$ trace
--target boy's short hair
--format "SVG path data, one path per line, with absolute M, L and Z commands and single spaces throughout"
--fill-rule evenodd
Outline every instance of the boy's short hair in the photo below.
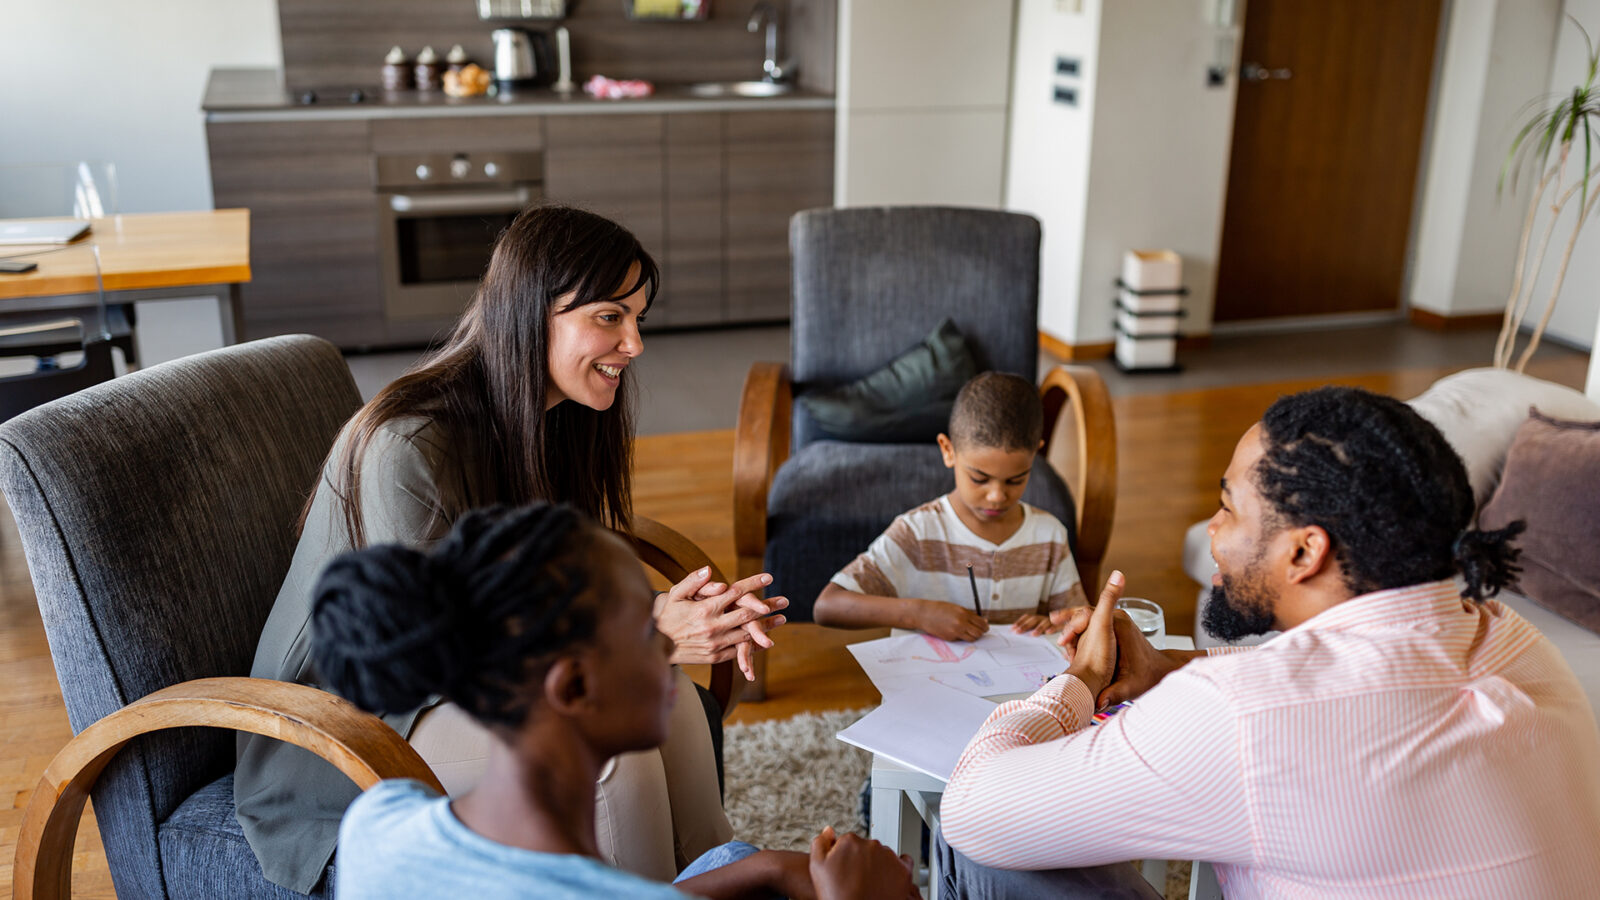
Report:
M 1043 410 L 1037 388 L 1024 377 L 989 370 L 976 376 L 964 385 L 955 399 L 949 423 L 949 438 L 958 448 L 981 447 L 996 448 L 1008 451 L 1038 449 L 1043 429 Z

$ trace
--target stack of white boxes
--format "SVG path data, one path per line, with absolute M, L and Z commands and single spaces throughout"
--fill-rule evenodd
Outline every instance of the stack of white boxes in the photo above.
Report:
M 1131 250 L 1126 253 L 1121 277 L 1117 281 L 1115 359 L 1121 368 L 1131 371 L 1171 370 L 1176 367 L 1175 357 L 1183 296 L 1188 292 L 1182 285 L 1182 257 L 1169 250 Z

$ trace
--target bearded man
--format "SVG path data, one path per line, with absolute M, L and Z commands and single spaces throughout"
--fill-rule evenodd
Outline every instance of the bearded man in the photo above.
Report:
M 1071 667 L 1028 699 L 1001 705 L 969 745 L 944 793 L 939 853 L 946 896 L 1153 896 L 1116 861 L 1145 858 L 1210 860 L 1228 897 L 1577 897 L 1600 892 L 1600 732 L 1580 684 L 1551 642 L 1492 595 L 1514 582 L 1518 523 L 1495 533 L 1474 530 L 1474 502 L 1461 461 L 1436 428 L 1401 402 L 1355 388 L 1325 388 L 1279 399 L 1240 440 L 1221 484 L 1220 505 L 1208 528 L 1218 571 L 1205 625 L 1223 639 L 1281 630 L 1265 645 L 1208 653 L 1157 651 L 1113 608 L 1123 586 L 1115 572 L 1093 611 L 1063 611 L 1063 642 L 1074 648 Z M 1100 727 L 1086 728 L 1096 708 L 1138 698 Z

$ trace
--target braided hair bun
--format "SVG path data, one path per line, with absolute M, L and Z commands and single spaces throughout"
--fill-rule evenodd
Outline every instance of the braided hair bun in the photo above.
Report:
M 1517 564 L 1521 551 L 1510 542 L 1526 529 L 1526 522 L 1516 519 L 1503 528 L 1489 531 L 1471 529 L 1459 536 L 1453 547 L 1453 554 L 1465 584 L 1464 596 L 1479 601 L 1493 596 L 1503 589 L 1516 587 L 1521 568 Z
M 461 662 L 469 657 L 471 640 L 465 628 L 453 621 L 451 598 L 460 592 L 453 572 L 446 565 L 436 565 L 423 553 L 398 545 L 383 545 L 340 555 L 329 564 L 316 585 L 313 618 L 313 662 L 330 688 L 363 708 L 382 713 L 396 713 L 417 708 L 433 693 L 445 693 L 461 679 Z
M 486 724 L 519 725 L 526 714 L 526 684 L 539 662 L 553 652 L 592 636 L 598 617 L 591 604 L 575 603 L 588 586 L 585 560 L 574 543 L 587 521 L 569 507 L 538 504 L 520 509 L 494 508 L 467 513 L 437 546 L 427 553 L 398 545 L 379 545 L 342 554 L 329 563 L 315 586 L 311 624 L 313 663 L 327 687 L 363 708 L 380 714 L 414 710 L 438 693 Z

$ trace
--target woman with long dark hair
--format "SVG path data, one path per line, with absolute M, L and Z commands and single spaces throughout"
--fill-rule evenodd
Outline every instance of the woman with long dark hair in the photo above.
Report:
M 380 543 L 430 547 L 468 510 L 496 504 L 520 505 L 539 500 L 566 503 L 612 529 L 626 531 L 630 525 L 634 387 L 628 365 L 643 351 L 638 328 L 657 291 L 658 267 L 631 232 L 598 215 L 559 205 L 524 210 L 499 239 L 477 294 L 445 342 L 358 411 L 337 440 L 303 517 L 300 541 L 257 648 L 252 676 L 321 684 L 310 656 L 312 586 L 326 563 L 340 552 Z M 680 690 L 669 733 L 658 749 L 613 757 L 601 773 L 595 795 L 600 854 L 608 863 L 661 881 L 731 833 L 721 808 L 710 728 L 691 681 L 678 672 Z M 334 850 L 339 819 L 357 791 L 334 767 L 297 748 L 263 737 L 241 736 L 235 790 L 239 819 L 269 881 L 305 893 L 312 891 Z M 733 585 L 711 584 L 704 568 L 657 598 L 656 620 L 674 643 L 673 663 L 708 663 L 737 658 L 749 676 L 749 653 L 783 617 L 767 615 L 787 605 L 781 597 L 761 602 L 752 594 L 771 581 L 765 574 Z M 435 698 L 413 709 L 391 711 L 386 720 L 411 741 L 453 795 L 471 787 L 481 774 L 490 743 L 488 733 L 459 708 Z
M 651 592 L 642 567 L 627 544 L 569 508 L 539 504 L 528 508 L 472 511 L 429 552 L 386 544 L 340 555 L 326 568 L 315 589 L 313 654 L 331 689 L 371 711 L 405 710 L 440 692 L 491 733 L 488 765 L 479 786 L 460 796 L 440 799 L 415 781 L 383 781 L 354 802 L 342 826 L 335 895 L 344 899 L 574 897 L 683 898 L 671 888 L 607 866 L 599 859 L 591 784 L 612 756 L 656 747 L 666 737 L 676 684 L 668 663 L 672 642 L 654 628 Z M 878 843 L 826 830 L 813 841 L 811 855 L 731 843 L 709 850 L 676 880 L 683 893 L 712 898 L 771 896 L 905 900 L 918 896 L 907 863 Z

